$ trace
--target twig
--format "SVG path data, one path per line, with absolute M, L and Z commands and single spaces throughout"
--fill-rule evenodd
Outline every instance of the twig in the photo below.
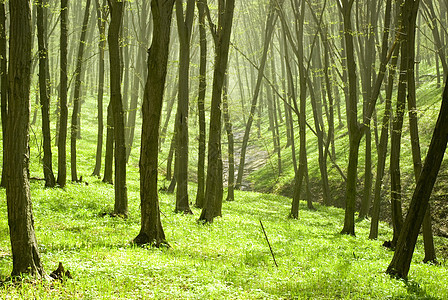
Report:
M 275 256 L 273 252 L 272 248 L 269 241 L 265 230 L 263 224 L 261 220 L 260 219 L 260 224 L 265 237 L 268 245 L 276 267 L 278 268 L 278 265 L 276 261 Z

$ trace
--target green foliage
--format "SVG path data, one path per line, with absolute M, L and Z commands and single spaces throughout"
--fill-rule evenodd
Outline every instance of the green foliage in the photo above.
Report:
M 48 273 L 61 261 L 74 277 L 61 283 L 37 282 L 25 279 L 21 284 L 7 283 L 2 286 L 2 294 L 9 297 L 47 299 L 55 298 L 118 299 L 140 298 L 175 299 L 234 299 L 359 298 L 448 298 L 448 288 L 444 279 L 448 274 L 445 262 L 440 266 L 422 264 L 423 248 L 420 241 L 414 259 L 409 282 L 391 280 L 384 272 L 393 254 L 381 246 L 381 241 L 390 235 L 390 228 L 381 224 L 379 241 L 367 240 L 369 221 L 358 222 L 358 238 L 338 234 L 344 214 L 340 209 L 316 205 L 318 211 L 309 211 L 302 207 L 299 220 L 286 219 L 291 201 L 281 196 L 244 192 L 236 192 L 237 201 L 224 203 L 223 216 L 210 225 L 202 225 L 195 222 L 200 211 L 193 208 L 195 215 L 174 214 L 174 195 L 161 194 L 162 220 L 171 249 L 157 249 L 133 247 L 128 243 L 139 231 L 138 196 L 130 196 L 130 217 L 125 220 L 102 214 L 111 211 L 113 203 L 113 188 L 89 176 L 89 185 L 69 184 L 65 190 L 44 189 L 41 182 L 32 184 L 36 230 L 44 265 Z M 2 218 L 0 225 L 1 241 L 0 276 L 4 279 L 8 276 L 12 267 L 6 218 Z M 260 218 L 264 224 L 279 266 L 275 269 L 269 249 L 259 224 Z M 5 203 L 1 202 L 1 212 L 6 215 Z M 129 183 L 131 187 L 139 183 L 134 180 Z

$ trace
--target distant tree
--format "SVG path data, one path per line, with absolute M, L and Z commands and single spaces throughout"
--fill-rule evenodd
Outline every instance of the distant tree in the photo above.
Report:
M 283 3 L 283 1 L 275 1 L 271 0 L 269 6 L 269 10 L 265 26 L 264 43 L 262 55 L 259 66 L 258 67 L 258 71 L 255 88 L 252 97 L 251 108 L 248 120 L 246 124 L 245 132 L 242 143 L 240 157 L 240 161 L 238 167 L 238 173 L 235 185 L 235 189 L 239 189 L 241 185 L 243 177 L 246 153 L 252 124 L 254 120 L 256 110 L 261 87 L 262 87 L 262 82 L 267 59 L 270 42 L 274 30 L 274 26 L 279 15 L 275 12 L 275 8 Z
M 25 272 L 41 278 L 44 274 L 34 229 L 29 180 L 29 156 L 30 95 L 31 69 L 31 38 L 32 34 L 31 19 L 31 1 L 9 1 L 10 12 L 9 77 L 9 101 L 7 127 L 8 131 L 6 145 L 6 159 L 7 183 L 6 192 L 13 267 L 12 276 L 19 276 Z
M 188 0 L 185 13 L 183 12 L 183 0 L 176 0 L 176 16 L 180 46 L 179 47 L 179 68 L 178 101 L 176 119 L 176 152 L 177 169 L 175 169 L 175 173 L 177 184 L 175 212 L 193 213 L 189 207 L 188 192 L 188 154 L 189 148 L 188 125 L 189 97 L 189 81 L 190 59 L 190 44 L 195 4 L 195 0 Z
M 141 7 L 139 16 L 138 37 L 137 43 L 138 45 L 136 67 L 135 65 L 134 71 L 133 86 L 131 92 L 131 97 L 127 123 L 126 137 L 127 139 L 127 159 L 128 161 L 134 141 L 136 117 L 138 109 L 139 91 L 143 89 L 143 82 L 146 78 L 147 69 L 145 66 L 144 62 L 146 58 L 147 42 L 148 44 L 147 31 L 149 30 L 148 19 L 148 13 L 149 11 L 148 6 L 149 0 L 141 0 Z
M 153 31 L 151 47 L 148 50 L 148 77 L 146 82 L 142 110 L 143 119 L 142 125 L 140 161 L 140 187 L 141 209 L 141 228 L 140 232 L 133 242 L 138 245 L 150 244 L 158 247 L 165 243 L 165 236 L 160 218 L 160 212 L 158 196 L 158 153 L 159 131 L 164 91 L 167 69 L 172 13 L 175 0 L 151 0 L 151 8 L 153 19 Z
M 234 201 L 234 186 L 235 178 L 234 171 L 235 167 L 234 160 L 234 137 L 232 125 L 229 108 L 228 81 L 228 74 L 226 74 L 225 79 L 223 85 L 223 96 L 222 100 L 223 104 L 223 108 L 224 126 L 225 126 L 228 143 L 228 189 L 226 201 Z
M 57 182 L 60 187 L 64 187 L 66 184 L 67 169 L 66 154 L 66 147 L 68 115 L 67 98 L 68 82 L 68 78 L 67 74 L 68 70 L 67 54 L 68 36 L 67 21 L 68 9 L 68 0 L 61 0 L 60 29 L 60 62 L 59 107 L 60 112 L 59 117 L 58 144 L 58 173 Z
M 8 94 L 7 59 L 7 47 L 6 24 L 6 18 L 5 3 L 3 0 L 0 4 L 0 73 L 1 71 L 0 79 L 1 115 L 2 125 L 3 141 L 3 149 L 6 149 L 6 140 L 5 136 L 7 133 L 6 124 L 7 126 L 7 118 L 8 102 L 7 98 Z M 5 169 L 6 163 L 5 154 L 6 156 L 6 151 L 3 151 L 2 169 L 2 173 L 0 187 L 6 187 L 6 173 Z
M 49 53 L 48 49 L 47 32 L 47 12 L 48 0 L 38 0 L 37 7 L 37 22 L 39 61 L 39 81 L 40 101 L 42 116 L 43 153 L 43 172 L 45 180 L 45 187 L 55 187 L 55 178 L 53 173 L 51 143 L 50 120 L 49 108 L 50 106 L 50 82 L 48 66 L 48 57 Z
M 91 0 L 87 0 L 85 5 L 85 9 L 81 32 L 80 40 L 78 48 L 78 52 L 76 61 L 74 94 L 73 107 L 71 122 L 71 180 L 75 182 L 79 181 L 77 171 L 77 165 L 76 144 L 80 128 L 79 127 L 79 118 L 81 95 L 81 85 L 83 58 L 87 32 L 88 27 L 88 23 L 90 12 L 90 6 Z
M 220 0 L 218 3 L 218 22 L 217 26 L 212 26 L 212 33 L 215 44 L 215 57 L 212 96 L 209 131 L 214 133 L 209 135 L 208 150 L 208 160 L 205 197 L 204 205 L 199 220 L 208 223 L 212 222 L 214 218 L 221 215 L 222 199 L 223 194 L 222 175 L 221 138 L 221 103 L 223 87 L 228 60 L 230 40 L 235 1 L 233 0 Z
M 406 279 L 409 271 L 411 262 L 417 239 L 422 223 L 428 208 L 429 199 L 439 171 L 446 148 L 448 140 L 448 79 L 442 97 L 442 102 L 438 119 L 436 124 L 423 168 L 416 185 L 408 212 L 398 239 L 393 258 L 386 272 L 395 277 Z
M 105 37 L 106 15 L 104 9 L 105 4 L 105 0 L 100 4 L 99 0 L 96 1 L 97 24 L 100 38 L 98 46 L 99 54 L 98 77 L 98 91 L 97 100 L 98 118 L 97 141 L 97 146 L 95 164 L 94 170 L 92 174 L 94 176 L 100 176 L 102 154 L 103 142 L 103 133 L 104 129 L 103 114 L 103 100 L 104 88 L 105 66 L 105 44 L 106 42 Z
M 200 41 L 200 53 L 199 76 L 198 112 L 199 124 L 199 137 L 198 144 L 199 142 L 198 159 L 198 183 L 195 206 L 199 208 L 203 207 L 205 192 L 205 163 L 206 137 L 205 104 L 205 99 L 207 83 L 206 79 L 207 61 L 207 43 L 205 17 L 205 4 L 206 6 L 205 0 L 197 0 L 198 13 L 198 17 Z
M 113 113 L 115 149 L 114 153 L 115 169 L 115 179 L 114 183 L 115 195 L 115 199 L 114 214 L 127 216 L 128 212 L 128 205 L 126 181 L 126 154 L 125 131 L 125 117 L 121 92 L 120 56 L 120 52 L 119 35 L 123 20 L 123 12 L 126 1 L 109 0 L 109 7 L 111 14 L 111 21 L 109 25 L 108 38 L 110 66 L 110 101 Z

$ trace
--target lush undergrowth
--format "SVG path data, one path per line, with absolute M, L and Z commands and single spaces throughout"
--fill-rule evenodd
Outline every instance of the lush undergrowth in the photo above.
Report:
M 111 186 L 101 183 L 96 178 L 88 177 L 89 185 L 71 184 L 65 189 L 44 189 L 41 183 L 32 183 L 36 230 L 45 269 L 49 272 L 55 269 L 60 260 L 74 277 L 63 282 L 35 282 L 26 280 L 21 283 L 5 283 L 0 287 L 2 298 L 46 299 L 63 298 L 107 299 L 153 298 L 164 299 L 271 299 L 312 298 L 326 299 L 345 298 L 448 298 L 447 269 L 444 261 L 441 266 L 423 265 L 423 245 L 419 243 L 414 259 L 408 282 L 391 279 L 384 272 L 393 254 L 381 246 L 381 241 L 391 236 L 387 226 L 381 224 L 379 241 L 367 240 L 369 221 L 357 223 L 358 238 L 339 234 L 343 218 L 342 210 L 317 205 L 317 211 L 310 211 L 301 206 L 300 220 L 287 219 L 290 201 L 285 197 L 247 192 L 237 192 L 235 202 L 224 203 L 223 216 L 210 225 L 203 225 L 196 222 L 200 210 L 194 209 L 194 215 L 173 214 L 174 196 L 161 194 L 162 221 L 171 249 L 140 248 L 131 246 L 129 242 L 139 231 L 139 207 L 135 181 L 130 183 L 130 217 L 126 220 L 104 216 L 113 207 L 113 192 Z M 6 217 L 0 220 L 0 277 L 6 279 L 12 268 Z M 263 222 L 279 267 L 274 266 L 270 251 L 260 227 L 259 220 Z M 6 215 L 5 203 L 1 202 L 2 215 Z

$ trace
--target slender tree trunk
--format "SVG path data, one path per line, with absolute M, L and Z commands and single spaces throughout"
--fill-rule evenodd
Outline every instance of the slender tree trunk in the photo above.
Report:
M 125 116 L 121 92 L 120 59 L 119 35 L 123 20 L 123 13 L 125 2 L 116 0 L 112 0 L 108 2 L 111 13 L 111 21 L 109 26 L 108 39 L 110 67 L 110 105 L 112 106 L 114 126 L 115 152 L 114 150 L 115 172 L 115 178 L 114 182 L 115 196 L 114 214 L 126 217 L 128 213 L 128 205 L 126 179 L 126 153 L 125 130 Z
M 236 189 L 240 188 L 243 177 L 245 161 L 245 157 L 251 128 L 253 122 L 259 94 L 263 77 L 265 65 L 266 65 L 267 56 L 275 24 L 278 17 L 275 11 L 277 5 L 275 1 L 270 1 L 270 7 L 266 23 L 264 41 L 263 52 L 258 70 L 257 80 L 253 94 L 250 114 L 246 125 L 245 133 L 243 138 L 243 142 L 241 147 L 240 162 L 238 168 L 238 174 L 235 187 Z M 280 6 L 284 1 L 278 1 Z
M 131 96 L 130 107 L 128 115 L 127 126 L 128 130 L 126 135 L 128 143 L 127 148 L 127 160 L 128 162 L 133 145 L 134 139 L 136 118 L 138 107 L 138 103 L 140 84 L 141 80 L 146 79 L 146 69 L 144 66 L 145 56 L 145 52 L 147 48 L 147 32 L 149 26 L 147 22 L 148 6 L 148 0 L 141 0 L 141 8 L 139 22 L 140 26 L 139 39 L 139 46 L 137 52 L 137 67 L 135 71 L 133 82 L 133 87 L 131 92 Z
M 114 126 L 112 106 L 110 102 L 107 109 L 107 124 L 106 141 L 105 162 L 103 182 L 113 184 L 113 169 L 114 147 Z
M 30 111 L 31 51 L 31 38 L 32 34 L 31 23 L 31 12 L 30 1 L 10 1 L 10 9 L 9 80 L 9 100 L 7 126 L 8 132 L 6 142 L 6 163 L 7 179 L 6 195 L 13 267 L 11 275 L 14 277 L 26 273 L 39 277 L 44 277 L 44 272 L 35 234 L 30 192 L 29 177 L 29 135 Z
M 209 136 L 208 151 L 208 162 L 204 205 L 199 220 L 208 223 L 212 222 L 215 217 L 221 215 L 222 197 L 223 192 L 222 179 L 221 137 L 221 101 L 223 84 L 227 67 L 230 39 L 235 2 L 235 0 L 226 0 L 225 3 L 219 2 L 218 15 L 219 13 L 218 24 L 214 33 L 215 47 L 215 56 L 213 84 L 209 132 L 214 132 Z
M 176 160 L 179 164 L 175 174 L 177 182 L 176 199 L 176 206 L 175 211 L 191 214 L 192 212 L 189 206 L 188 193 L 188 153 L 189 147 L 188 124 L 189 100 L 189 81 L 190 59 L 190 44 L 193 18 L 195 5 L 194 0 L 188 0 L 185 15 L 182 6 L 182 0 L 176 0 L 176 11 L 179 39 L 179 84 L 178 101 L 176 119 Z
M 53 173 L 52 162 L 51 140 L 49 107 L 50 105 L 50 97 L 49 93 L 50 89 L 50 81 L 48 69 L 47 31 L 46 25 L 47 15 L 47 8 L 48 2 L 45 0 L 40 0 L 37 4 L 37 21 L 38 39 L 39 61 L 39 79 L 40 101 L 42 116 L 43 153 L 43 172 L 45 180 L 45 187 L 55 187 L 55 178 Z
M 61 0 L 60 28 L 60 62 L 59 107 L 60 112 L 59 119 L 58 142 L 58 173 L 57 182 L 60 187 L 66 186 L 67 168 L 66 147 L 67 133 L 68 113 L 67 102 L 68 80 L 67 76 L 68 70 L 67 53 L 68 37 L 67 21 L 68 11 L 68 0 Z
M 226 201 L 234 201 L 234 188 L 235 176 L 234 171 L 235 167 L 234 160 L 234 138 L 232 126 L 229 109 L 228 100 L 228 76 L 227 73 L 224 80 L 223 89 L 223 114 L 225 127 L 227 135 L 228 143 L 228 192 L 227 196 Z
M 1 74 L 0 77 L 1 90 L 0 88 L 1 106 L 1 111 L 2 129 L 3 137 L 2 141 L 3 145 L 3 149 L 6 149 L 6 136 L 8 132 L 6 127 L 7 123 L 8 103 L 8 86 L 7 63 L 7 46 L 6 23 L 6 17 L 5 4 L 3 1 L 0 5 L 0 70 Z M 0 187 L 6 187 L 6 151 L 3 151 L 2 170 L 1 180 Z
M 79 126 L 79 119 L 81 96 L 81 85 L 83 57 L 86 39 L 87 30 L 89 17 L 90 13 L 89 14 L 91 0 L 87 0 L 85 10 L 83 23 L 79 46 L 78 51 L 76 67 L 75 71 L 76 75 L 75 81 L 74 94 L 73 108 L 71 130 L 71 180 L 75 182 L 79 181 L 77 173 L 77 165 L 76 144 L 78 136 Z
M 96 152 L 95 166 L 92 175 L 95 176 L 100 177 L 101 163 L 102 158 L 103 138 L 104 125 L 103 124 L 103 101 L 105 68 L 105 63 L 104 59 L 105 53 L 105 39 L 102 37 L 105 37 L 105 28 L 106 24 L 103 9 L 105 3 L 103 2 L 102 6 L 100 6 L 99 0 L 96 0 L 97 23 L 100 37 L 99 46 L 99 54 L 98 77 L 98 93 L 97 97 L 98 115 L 97 145 Z
M 343 16 L 344 34 L 346 54 L 346 64 L 348 76 L 348 94 L 346 100 L 346 110 L 348 113 L 347 119 L 349 136 L 349 160 L 347 172 L 347 177 L 345 202 L 345 211 L 344 226 L 341 233 L 346 234 L 355 235 L 355 228 L 354 219 L 356 195 L 357 167 L 358 168 L 359 147 L 362 136 L 359 124 L 357 120 L 358 116 L 357 107 L 358 100 L 357 97 L 357 87 L 356 66 L 354 54 L 354 47 L 352 31 L 351 14 L 353 0 L 343 0 L 343 4 L 340 8 Z
M 409 271 L 411 262 L 417 239 L 424 217 L 428 210 L 429 199 L 441 165 L 448 141 L 448 83 L 447 81 L 443 94 L 441 108 L 423 168 L 413 194 L 409 210 L 398 240 L 392 261 L 388 267 L 386 272 L 395 277 L 406 279 Z
M 399 47 L 395 47 L 394 53 L 389 70 L 388 85 L 387 83 L 384 117 L 383 115 L 381 134 L 378 150 L 378 159 L 376 177 L 374 192 L 374 199 L 372 211 L 372 216 L 369 237 L 371 239 L 377 239 L 378 235 L 378 226 L 380 214 L 381 202 L 381 192 L 385 170 L 386 159 L 387 155 L 387 147 L 389 136 L 389 131 L 390 119 L 392 115 L 392 96 L 394 84 L 394 80 L 399 52 Z M 391 0 L 387 1 L 391 3 Z
M 142 127 L 142 139 L 140 157 L 140 187 L 141 209 L 141 228 L 140 232 L 133 242 L 139 245 L 147 244 L 158 246 L 166 243 L 165 237 L 160 218 L 160 211 L 158 197 L 158 187 L 157 183 L 158 171 L 158 151 L 159 131 L 165 83 L 167 68 L 172 12 L 175 0 L 159 1 L 161 0 L 151 0 L 151 7 L 154 27 L 151 46 L 148 51 L 148 78 L 146 83 L 142 109 L 143 120 Z
M 205 100 L 207 83 L 206 79 L 207 65 L 207 46 L 205 16 L 205 4 L 204 0 L 198 0 L 197 5 L 199 17 L 200 50 L 199 82 L 198 106 L 199 128 L 199 134 L 198 169 L 198 184 L 195 203 L 195 206 L 199 208 L 203 208 L 205 195 L 205 169 L 206 135 L 205 105 Z

